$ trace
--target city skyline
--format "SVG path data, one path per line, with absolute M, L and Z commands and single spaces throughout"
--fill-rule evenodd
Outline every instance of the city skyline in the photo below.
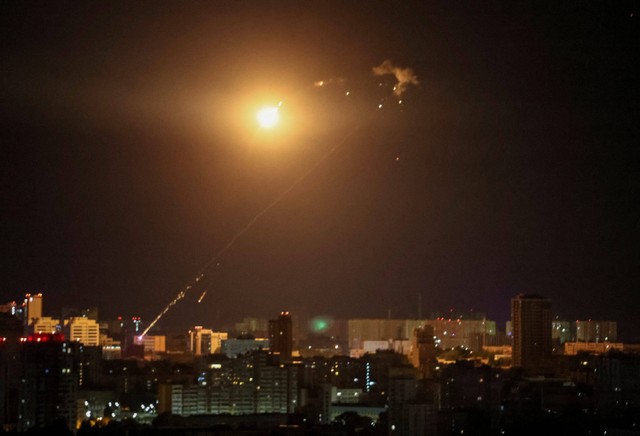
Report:
M 143 431 L 147 434 L 178 433 L 215 425 L 227 425 L 229 434 L 253 434 L 289 425 L 295 434 L 306 434 L 324 424 L 323 433 L 338 434 L 359 425 L 365 434 L 443 435 L 463 433 L 492 434 L 537 434 L 555 431 L 583 434 L 602 433 L 623 429 L 635 432 L 638 415 L 638 373 L 640 344 L 597 343 L 599 333 L 614 334 L 616 326 L 575 322 L 574 334 L 590 336 L 597 342 L 565 342 L 550 315 L 551 301 L 540 296 L 521 294 L 512 299 L 513 354 L 508 336 L 496 337 L 495 325 L 482 319 L 452 320 L 440 318 L 424 323 L 408 320 L 348 320 L 348 342 L 309 337 L 304 343 L 292 340 L 292 317 L 285 311 L 269 322 L 246 319 L 243 323 L 269 331 L 269 340 L 244 334 L 236 338 L 198 326 L 184 335 L 134 337 L 139 317 L 130 323 L 114 322 L 100 328 L 100 346 L 91 335 L 66 340 L 66 334 L 37 332 L 37 317 L 22 320 L 2 314 L 4 337 L 0 337 L 1 394 L 0 422 L 4 428 L 37 434 L 65 433 L 72 434 L 124 434 Z M 38 314 L 44 296 L 27 296 L 25 305 L 29 313 Z M 33 333 L 19 338 L 22 324 L 32 323 Z
M 422 317 L 405 318 L 401 317 L 352 317 L 338 319 L 301 313 L 281 312 L 275 320 L 271 314 L 263 318 L 248 314 L 232 323 L 224 323 L 208 320 L 202 326 L 192 323 L 176 326 L 153 327 L 151 320 L 143 320 L 139 317 L 118 316 L 114 318 L 99 316 L 99 308 L 64 307 L 59 310 L 43 311 L 44 295 L 40 294 L 26 294 L 21 303 L 14 301 L 0 305 L 0 313 L 23 325 L 24 340 L 29 334 L 61 334 L 69 340 L 83 342 L 93 345 L 114 345 L 113 339 L 103 332 L 114 329 L 118 332 L 128 332 L 135 344 L 154 344 L 157 338 L 162 338 L 162 344 L 166 335 L 188 336 L 189 348 L 196 355 L 204 354 L 199 350 L 207 348 L 220 353 L 220 346 L 227 338 L 240 339 L 259 337 L 259 341 L 272 343 L 279 354 L 290 355 L 291 340 L 304 341 L 310 339 L 337 341 L 345 346 L 354 347 L 362 346 L 362 340 L 376 340 L 383 337 L 389 340 L 409 340 L 414 329 L 429 326 L 437 332 L 434 338 L 436 346 L 445 350 L 460 347 L 476 347 L 479 342 L 493 346 L 512 345 L 518 349 L 522 347 L 519 338 L 524 330 L 531 329 L 531 321 L 538 323 L 544 319 L 545 329 L 535 328 L 527 334 L 537 338 L 547 336 L 559 345 L 570 342 L 623 346 L 623 341 L 633 348 L 636 341 L 631 337 L 618 337 L 618 322 L 613 320 L 583 318 L 574 321 L 563 318 L 551 311 L 551 300 L 539 295 L 521 294 L 512 297 L 510 318 L 506 321 L 491 319 L 483 312 L 434 312 Z M 524 306 L 514 302 L 535 302 L 539 300 L 545 304 L 544 318 L 537 314 L 523 323 L 522 316 Z M 125 341 L 125 348 L 131 344 Z M 284 342 L 279 342 L 280 335 Z
M 336 317 L 408 317 L 449 310 L 486 312 L 490 319 L 509 320 L 509 299 L 521 292 L 545 295 L 565 319 L 613 319 L 629 340 L 640 328 L 635 308 L 640 304 L 638 125 L 638 12 L 634 3 L 571 5 L 494 3 L 488 6 L 421 4 L 357 6 L 331 3 L 310 8 L 289 1 L 259 8 L 254 4 L 154 4 L 144 2 L 134 5 L 48 5 L 8 4 L 2 6 L 3 62 L 1 115 L 0 195 L 2 199 L 0 303 L 43 291 L 51 306 L 99 307 L 109 318 L 124 313 L 151 321 L 231 241 L 232 245 L 206 272 L 206 282 L 172 307 L 160 326 L 214 319 L 226 324 L 247 314 L 267 316 L 284 310 Z M 265 133 L 254 124 L 254 107 L 282 102 L 282 123 Z M 393 88 L 403 76 L 373 74 L 386 65 L 411 70 L 413 76 L 400 99 Z

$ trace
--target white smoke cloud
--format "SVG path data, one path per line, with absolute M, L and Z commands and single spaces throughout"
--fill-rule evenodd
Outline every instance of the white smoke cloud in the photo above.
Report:
M 378 66 L 372 68 L 373 74 L 377 76 L 381 76 L 390 74 L 395 76 L 395 77 L 398 82 L 393 89 L 394 95 L 401 96 L 406 90 L 409 84 L 417 86 L 420 83 L 417 77 L 411 68 L 401 68 L 394 65 L 391 60 L 387 59 Z

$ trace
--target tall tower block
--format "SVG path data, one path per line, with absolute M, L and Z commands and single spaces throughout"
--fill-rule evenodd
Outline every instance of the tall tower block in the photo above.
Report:
M 289 312 L 281 312 L 277 319 L 269 321 L 268 325 L 270 345 L 270 350 L 273 355 L 279 355 L 282 361 L 290 361 L 292 356 L 293 347 L 292 328 L 292 320 Z
M 32 325 L 34 322 L 42 317 L 42 313 L 43 299 L 42 292 L 37 294 L 26 294 L 25 299 L 23 304 L 24 310 L 24 326 Z
M 520 294 L 511 301 L 511 308 L 513 335 L 513 366 L 531 369 L 540 369 L 549 365 L 552 351 L 552 323 L 551 300 L 542 296 L 530 294 Z

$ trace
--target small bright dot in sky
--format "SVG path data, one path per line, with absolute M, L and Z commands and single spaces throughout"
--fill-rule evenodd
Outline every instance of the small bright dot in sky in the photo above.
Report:
M 279 120 L 279 116 L 278 107 L 263 107 L 257 114 L 257 120 L 260 126 L 264 128 L 272 128 L 277 124 Z

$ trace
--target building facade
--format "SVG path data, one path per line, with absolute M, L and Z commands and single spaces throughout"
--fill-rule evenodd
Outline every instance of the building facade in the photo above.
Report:
M 100 336 L 99 325 L 97 321 L 86 317 L 73 317 L 65 320 L 65 328 L 64 330 L 69 340 L 77 342 L 87 346 L 100 346 Z
M 552 352 L 552 323 L 551 300 L 538 295 L 528 294 L 520 294 L 511 301 L 511 308 L 513 335 L 513 366 L 531 368 L 541 368 L 549 365 Z
M 43 428 L 59 419 L 64 420 L 70 429 L 74 429 L 76 422 L 76 401 L 78 382 L 77 362 L 78 344 L 64 340 L 61 334 L 34 334 L 24 339 L 21 352 L 22 375 L 20 394 L 18 430 L 24 432 L 31 428 Z
M 285 365 L 274 362 L 271 355 L 265 351 L 255 351 L 249 354 L 240 356 L 234 359 L 228 359 L 223 356 L 209 363 L 201 370 L 196 384 L 174 384 L 161 386 L 159 398 L 161 402 L 159 410 L 170 411 L 174 414 L 185 416 L 203 414 L 221 414 L 242 415 L 260 413 L 294 413 L 298 404 L 298 368 L 293 365 Z
M 292 320 L 289 312 L 281 312 L 277 319 L 269 321 L 268 328 L 270 348 L 271 353 L 279 356 L 282 361 L 290 361 L 292 356 L 293 346 L 293 337 Z
M 458 318 L 437 318 L 420 320 L 410 319 L 354 319 L 348 320 L 348 330 L 349 348 L 354 349 L 363 349 L 365 341 L 385 341 L 412 338 L 414 330 L 423 326 L 428 326 L 433 329 L 433 334 L 436 346 L 442 349 L 461 347 L 469 348 L 474 350 L 479 349 L 488 341 L 487 337 L 493 337 L 496 333 L 496 326 L 495 321 L 484 319 L 475 319 L 471 320 Z
M 210 329 L 206 329 L 201 326 L 195 326 L 194 329 L 189 331 L 189 349 L 195 356 L 221 353 L 222 341 L 228 339 L 228 333 L 224 332 L 215 332 Z
M 579 320 L 575 322 L 576 341 L 581 342 L 617 342 L 617 322 L 613 321 L 603 321 L 593 320 L 579 321 Z
M 31 325 L 38 319 L 42 317 L 43 297 L 41 293 L 36 294 L 26 294 L 23 305 L 24 322 L 25 326 Z
M 34 321 L 29 329 L 33 333 L 43 333 L 48 334 L 59 333 L 60 324 L 60 320 L 50 317 L 46 316 L 42 316 Z
M 245 354 L 251 351 L 256 350 L 269 349 L 269 340 L 266 338 L 255 338 L 248 336 L 241 336 L 237 338 L 227 339 L 222 341 L 222 353 L 230 358 L 234 358 L 242 354 Z

